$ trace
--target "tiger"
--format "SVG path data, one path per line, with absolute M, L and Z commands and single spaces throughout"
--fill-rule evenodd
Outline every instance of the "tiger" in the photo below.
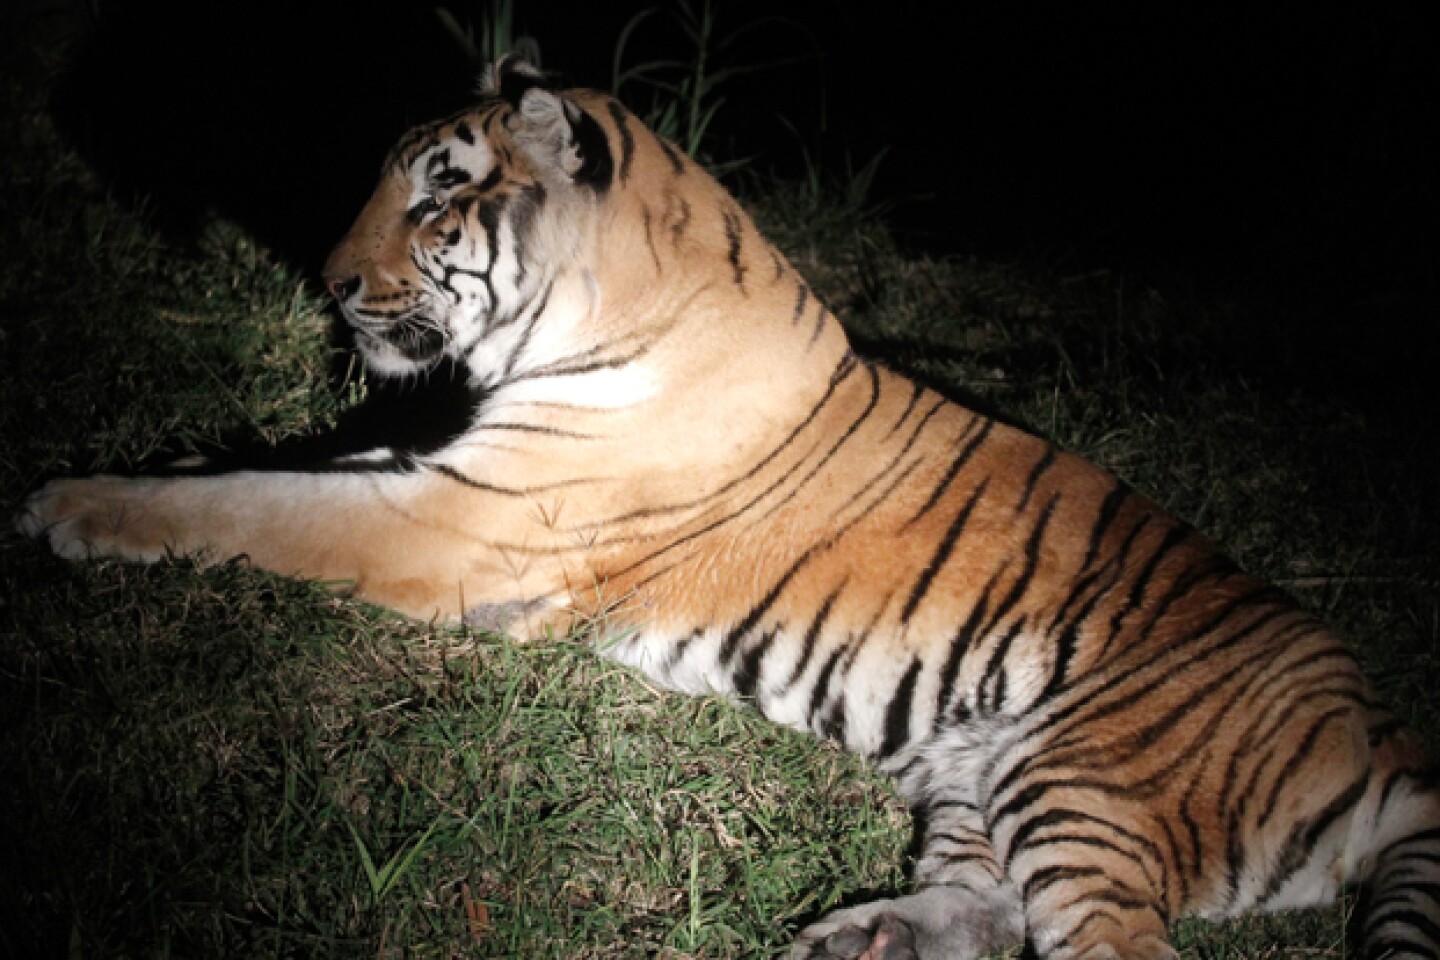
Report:
M 1329 903 L 1348 885 L 1362 891 L 1357 944 L 1367 957 L 1440 957 L 1440 788 L 1418 736 L 1375 702 L 1353 658 L 1330 630 L 1272 585 L 1246 574 L 1201 535 L 1099 467 L 855 354 L 837 318 L 718 180 L 604 92 L 567 88 L 517 58 L 491 65 L 470 108 L 407 132 L 386 158 L 377 188 L 323 267 L 323 280 L 377 377 L 417 378 L 448 361 L 464 372 L 477 399 L 466 428 L 425 453 L 386 447 L 312 468 L 168 476 L 57 478 L 30 495 L 17 516 L 18 528 L 65 558 L 243 557 L 264 570 L 330 583 L 402 613 L 536 641 L 585 629 L 599 652 L 678 692 L 727 696 L 777 722 L 835 741 L 888 776 L 915 816 L 917 849 L 906 891 L 816 917 L 793 938 L 794 960 L 968 959 L 1022 944 L 1054 960 L 1173 957 L 1171 922 Z

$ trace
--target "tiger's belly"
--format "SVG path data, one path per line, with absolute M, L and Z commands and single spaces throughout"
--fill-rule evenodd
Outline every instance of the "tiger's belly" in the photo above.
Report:
M 755 709 L 773 722 L 830 740 L 875 762 L 883 772 L 901 774 L 900 790 L 911 802 L 964 787 L 972 798 L 978 768 L 991 762 L 1008 741 L 1003 732 L 1014 726 L 1014 714 L 988 712 L 983 717 L 973 714 L 978 690 L 962 694 L 962 703 L 946 703 L 954 688 L 943 685 L 937 649 L 928 656 L 904 655 L 875 635 L 832 634 L 776 628 L 744 634 L 706 626 L 677 630 L 652 626 L 640 628 L 596 643 L 600 654 L 637 669 L 665 688 L 693 695 L 723 695 Z

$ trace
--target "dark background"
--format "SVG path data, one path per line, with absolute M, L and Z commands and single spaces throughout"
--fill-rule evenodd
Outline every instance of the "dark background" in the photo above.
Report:
M 1432 368 L 1440 204 L 1437 200 L 1437 35 L 1427 3 L 1384 2 L 1341 8 L 1253 4 L 1238 13 L 1207 4 L 1084 5 L 786 2 L 734 1 L 718 8 L 716 38 L 775 15 L 717 54 L 717 65 L 794 61 L 728 83 L 710 151 L 719 159 L 750 156 L 752 173 L 798 177 L 807 157 L 836 174 L 885 150 L 874 192 L 902 241 L 920 253 L 970 253 L 1078 273 L 1098 266 L 1187 295 L 1244 304 L 1258 340 L 1321 377 L 1353 376 L 1378 392 L 1428 382 Z M 99 5 L 98 23 L 56 100 L 64 127 L 115 190 L 148 197 L 163 225 L 182 234 L 210 210 L 236 220 L 288 259 L 313 271 L 369 192 L 386 149 L 405 127 L 465 105 L 476 71 L 427 4 L 180 4 L 113 0 Z M 578 85 L 609 86 L 615 39 L 643 2 L 517 2 L 516 27 L 539 40 L 545 64 Z M 680 33 L 657 16 L 636 32 L 631 60 L 693 57 Z M 461 22 L 479 22 L 480 5 L 453 3 L 447 7 Z

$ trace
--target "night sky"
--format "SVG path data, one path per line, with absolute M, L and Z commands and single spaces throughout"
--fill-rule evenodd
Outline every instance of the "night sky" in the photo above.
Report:
M 753 156 L 752 170 L 798 175 L 803 150 L 833 171 L 885 151 L 875 192 L 902 241 L 919 252 L 973 254 L 1079 272 L 1101 265 L 1147 282 L 1244 299 L 1308 318 L 1331 353 L 1363 354 L 1372 369 L 1433 367 L 1436 354 L 1420 340 L 1434 322 L 1440 223 L 1435 147 L 1438 36 L 1424 3 L 1381 2 L 1343 12 L 1316 5 L 1283 10 L 1258 3 L 1237 16 L 1198 3 L 1085 10 L 1084 5 L 958 4 L 948 13 L 933 3 L 740 2 L 719 9 L 718 35 L 774 15 L 721 54 L 719 63 L 793 62 L 730 83 L 712 147 L 716 157 Z M 236 219 L 294 262 L 313 269 L 365 199 L 387 147 L 406 126 L 464 105 L 475 72 L 426 4 L 195 5 L 204 11 L 176 14 L 177 4 L 110 2 L 102 5 L 104 22 L 58 100 L 66 128 L 116 188 L 148 194 L 164 224 L 182 232 L 208 209 Z M 579 85 L 608 86 L 615 38 L 642 2 L 528 4 L 517 0 L 517 24 L 540 42 L 545 65 Z M 678 34 L 655 17 L 636 33 L 635 57 L 690 57 Z M 478 19 L 479 6 L 450 4 L 460 21 Z

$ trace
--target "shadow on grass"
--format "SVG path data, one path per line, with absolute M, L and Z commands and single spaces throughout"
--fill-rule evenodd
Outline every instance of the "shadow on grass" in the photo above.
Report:
M 0 582 L 6 589 L 40 579 L 47 589 L 12 596 L 0 611 L 0 752 L 0 847 L 6 867 L 0 876 L 0 952 L 17 957 L 166 954 L 223 956 L 239 943 L 262 943 L 315 871 L 335 870 L 326 849 L 311 839 L 337 812 L 320 783 L 312 704 L 319 675 L 313 665 L 339 625 L 315 611 L 298 623 L 294 612 L 316 592 L 312 587 L 257 575 L 235 566 L 218 568 L 204 579 L 190 564 L 151 567 L 62 565 L 7 549 L 0 557 Z

